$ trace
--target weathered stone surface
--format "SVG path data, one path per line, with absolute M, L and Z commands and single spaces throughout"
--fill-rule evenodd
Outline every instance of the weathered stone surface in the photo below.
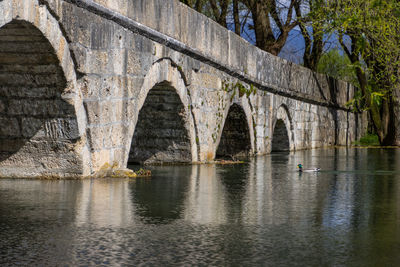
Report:
M 233 104 L 230 108 L 224 124 L 220 142 L 216 154 L 217 157 L 224 158 L 233 158 L 247 156 L 251 153 L 251 145 L 249 128 L 247 124 L 246 116 L 242 108 L 238 104 Z
M 190 141 L 185 123 L 186 119 L 182 112 L 184 108 L 178 96 L 170 86 L 166 85 L 158 85 L 149 92 L 144 105 L 140 111 L 139 116 L 131 146 L 131 152 L 129 156 L 129 162 L 136 162 L 148 164 L 151 163 L 177 163 L 192 162 L 191 152 Z
M 59 176 L 82 176 L 82 160 L 79 156 L 79 149 L 76 142 L 80 137 L 74 107 L 65 101 L 61 95 L 68 86 L 64 73 L 52 46 L 39 30 L 26 21 L 13 21 L 0 29 L 0 35 L 2 39 L 0 43 L 0 53 L 6 56 L 1 57 L 0 78 L 0 110 L 2 114 L 0 118 L 0 177 L 36 177 L 41 175 L 54 177 Z
M 290 149 L 289 139 L 287 131 L 286 126 L 283 120 L 279 119 L 276 123 L 275 126 L 272 139 L 272 145 L 271 150 L 272 152 L 279 151 L 289 151 Z
M 365 115 L 349 113 L 344 105 L 354 94 L 354 89 L 346 83 L 333 80 L 259 50 L 231 32 L 176 0 L 42 0 L 6 0 L 0 3 L 0 176 L 21 177 L 44 175 L 51 176 L 89 176 L 107 164 L 123 169 L 129 160 L 148 163 L 207 161 L 213 160 L 216 154 L 268 153 L 278 145 L 292 150 L 334 145 L 348 145 L 363 134 L 366 128 Z M 231 108 L 243 111 L 232 114 Z

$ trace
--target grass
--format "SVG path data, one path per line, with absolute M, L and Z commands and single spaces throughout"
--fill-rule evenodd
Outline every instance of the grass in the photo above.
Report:
M 360 139 L 360 140 L 353 142 L 353 145 L 358 146 L 380 146 L 379 140 L 377 135 L 375 134 L 367 134 L 361 138 Z

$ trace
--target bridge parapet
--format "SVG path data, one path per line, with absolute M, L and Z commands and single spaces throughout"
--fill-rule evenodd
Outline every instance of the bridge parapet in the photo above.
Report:
M 150 38 L 155 41 L 179 51 L 225 72 L 248 84 L 253 84 L 259 89 L 279 95 L 314 104 L 346 109 L 346 103 L 354 96 L 354 88 L 346 82 L 338 81 L 273 55 L 261 50 L 212 20 L 181 3 L 177 0 L 137 0 L 133 1 L 117 0 L 65 0 L 76 4 Z M 55 0 L 47 0 L 51 2 Z

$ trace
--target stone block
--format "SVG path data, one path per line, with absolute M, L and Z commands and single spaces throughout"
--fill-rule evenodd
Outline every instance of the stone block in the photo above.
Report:
M 100 123 L 100 118 L 101 112 L 100 105 L 99 101 L 84 101 L 84 106 L 87 113 L 88 124 L 91 125 L 96 125 Z
M 127 61 L 126 70 L 127 74 L 133 74 L 137 75 L 141 74 L 142 70 L 142 60 L 141 53 L 133 50 L 127 50 Z
M 5 111 L 6 106 L 5 106 L 4 102 L 0 99 L 0 114 L 4 113 Z
M 124 28 L 118 25 L 113 24 L 114 29 L 114 34 L 112 38 L 111 48 L 125 48 L 129 47 L 130 44 L 126 35 L 133 34 Z
M 121 147 L 125 144 L 127 136 L 128 130 L 126 126 L 122 124 L 117 124 L 112 126 L 111 135 L 111 146 L 114 147 Z
M 87 55 L 87 63 L 85 66 L 85 71 L 86 73 L 97 74 L 111 74 L 113 70 L 110 70 L 110 57 L 108 51 L 96 50 L 90 50 Z
M 37 134 L 44 126 L 44 121 L 40 119 L 39 119 L 27 117 L 21 119 L 21 132 L 22 136 L 26 138 L 30 138 Z
M 92 152 L 91 154 L 93 170 L 94 172 L 98 171 L 101 167 L 107 163 L 110 164 L 110 151 L 108 150 L 102 149 L 104 150 L 96 151 Z
M 102 49 L 109 49 L 111 48 L 111 44 L 113 40 L 114 34 L 114 28 L 112 24 L 107 21 L 102 20 L 104 21 L 99 20 L 98 23 L 91 23 L 90 26 L 90 48 L 95 50 Z
M 112 73 L 116 75 L 121 75 L 125 74 L 126 70 L 126 50 L 124 49 L 111 49 L 113 50 L 109 50 L 110 59 L 112 66 Z
M 122 100 L 113 100 L 112 102 L 112 106 L 113 110 L 114 118 L 113 120 L 116 122 L 124 121 L 126 118 L 124 114 L 126 114 L 127 106 L 125 105 L 126 101 Z
M 0 153 L 5 154 L 11 155 L 13 153 L 17 152 L 27 141 L 27 140 L 20 138 L 15 139 L 14 137 L 13 139 L 7 138 L 0 138 Z M 0 156 L 1 158 L 1 154 Z
M 65 118 L 47 119 L 44 124 L 44 135 L 52 139 L 62 139 L 75 140 L 79 139 L 81 135 L 80 135 L 78 127 L 78 123 L 75 117 L 71 117 L 73 118 Z M 39 131 L 39 135 L 41 134 Z M 35 135 L 38 136 L 38 134 Z
M 198 75 L 197 74 L 197 79 L 196 79 L 199 85 L 204 88 L 215 89 L 221 89 L 222 87 L 222 85 L 221 78 L 217 76 L 208 74 L 206 73 L 202 73 Z
M 21 135 L 19 124 L 17 119 L 16 118 L 4 117 L 0 117 L 0 136 L 3 137 L 20 137 Z
M 104 148 L 104 127 L 100 127 L 102 126 L 98 127 L 92 127 L 87 131 L 88 133 L 87 137 L 88 139 L 89 144 L 92 151 L 96 151 L 100 150 Z
M 104 148 L 109 149 L 113 147 L 112 142 L 112 129 L 113 125 L 106 125 L 108 126 L 103 126 L 103 144 Z
M 125 153 L 125 149 L 121 148 L 117 148 L 112 150 L 113 157 L 113 161 L 115 164 L 115 162 L 119 164 L 118 166 L 120 167 L 124 167 L 123 164 L 125 163 L 126 159 Z
M 70 44 L 69 46 L 75 59 L 76 69 L 80 72 L 85 73 L 89 68 L 87 64 L 88 64 L 88 53 L 89 49 L 85 47 L 75 44 Z
M 62 110 L 58 108 L 60 103 L 61 105 L 63 101 L 57 101 L 49 100 L 44 100 L 40 99 L 36 100 L 22 100 L 10 100 L 9 103 L 8 115 L 25 115 L 42 116 L 55 115 L 59 115 Z
M 102 101 L 100 104 L 100 123 L 103 124 L 109 123 L 114 121 L 113 110 L 112 102 L 110 101 Z
M 80 81 L 79 86 L 84 100 L 98 100 L 99 96 L 100 96 L 100 92 L 99 88 L 103 87 L 102 86 L 102 81 L 101 77 L 96 76 L 92 75 L 87 75 Z
M 180 11 L 174 9 L 173 1 L 153 1 L 153 8 L 155 15 L 158 19 L 155 20 L 156 25 L 156 29 L 160 30 L 159 31 L 164 33 L 169 36 L 173 36 L 173 37 L 178 39 L 181 37 L 175 32 L 179 32 L 179 31 L 175 29 L 179 26 L 174 23 L 175 21 L 175 17 L 180 15 L 175 12 L 179 12 Z
M 127 93 L 128 91 L 127 97 L 137 98 L 139 95 L 139 93 L 144 81 L 144 78 L 140 77 L 127 76 Z
M 68 116 L 75 116 L 75 111 L 74 106 L 70 105 L 70 104 L 63 100 L 59 99 L 60 100 L 54 100 L 44 101 L 41 103 L 46 104 L 47 104 L 48 112 L 47 114 L 51 117 Z

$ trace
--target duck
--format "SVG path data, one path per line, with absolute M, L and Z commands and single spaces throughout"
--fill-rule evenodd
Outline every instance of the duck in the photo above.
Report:
M 302 164 L 298 164 L 297 167 L 299 168 L 299 172 L 318 172 L 322 169 L 318 168 L 310 169 L 305 169 L 304 171 Z

